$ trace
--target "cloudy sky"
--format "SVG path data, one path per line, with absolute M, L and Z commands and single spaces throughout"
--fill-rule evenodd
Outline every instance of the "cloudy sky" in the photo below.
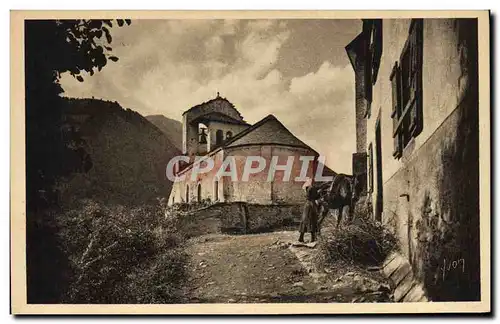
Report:
M 326 157 L 327 165 L 338 172 L 351 173 L 351 156 L 355 149 L 354 90 L 354 75 L 344 48 L 360 31 L 362 21 L 354 20 L 134 20 L 130 26 L 113 28 L 113 54 L 119 57 L 118 63 L 111 62 L 100 72 L 80 83 L 67 74 L 60 79 L 67 97 L 95 97 L 119 102 L 124 107 L 137 111 L 143 115 L 160 114 L 180 121 L 182 112 L 197 104 L 214 98 L 218 92 L 232 102 L 248 123 L 254 123 L 272 113 L 294 134 Z

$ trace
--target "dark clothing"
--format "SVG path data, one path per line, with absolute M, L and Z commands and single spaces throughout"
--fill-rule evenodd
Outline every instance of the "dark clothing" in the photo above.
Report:
M 319 199 L 320 196 L 317 188 L 311 186 L 306 189 L 306 197 L 308 201 L 313 201 L 313 202 L 318 199 Z
M 303 233 L 307 232 L 316 233 L 317 230 L 318 214 L 316 203 L 308 200 L 304 205 L 302 217 L 300 226 L 299 230 L 302 234 Z
M 316 202 L 320 197 L 318 190 L 316 187 L 311 186 L 311 187 L 306 188 L 306 196 L 307 200 L 304 206 L 303 211 L 301 222 L 299 230 L 300 234 L 299 241 L 303 242 L 305 232 L 311 232 L 311 240 L 313 243 L 316 239 L 316 237 L 318 222 L 318 206 Z

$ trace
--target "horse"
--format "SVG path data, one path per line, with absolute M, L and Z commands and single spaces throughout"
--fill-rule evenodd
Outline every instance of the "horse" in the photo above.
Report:
M 323 221 L 331 209 L 337 209 L 338 214 L 336 227 L 337 231 L 343 218 L 343 211 L 345 207 L 349 207 L 349 216 L 348 220 L 350 223 L 353 219 L 353 211 L 356 195 L 356 181 L 355 177 L 344 174 L 337 174 L 332 181 L 320 185 L 318 189 L 320 196 L 318 202 L 320 210 L 320 216 L 317 228 L 319 233 Z

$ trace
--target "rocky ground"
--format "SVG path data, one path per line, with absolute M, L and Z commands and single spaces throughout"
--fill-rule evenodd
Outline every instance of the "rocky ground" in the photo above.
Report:
M 187 267 L 189 275 L 184 295 L 187 303 L 271 303 L 311 302 L 315 303 L 336 302 L 391 302 L 391 292 L 387 282 L 376 269 L 361 269 L 350 265 L 340 264 L 318 270 L 314 262 L 318 248 L 313 244 L 296 244 L 297 232 L 273 232 L 264 234 L 244 235 L 230 235 L 214 234 L 193 238 L 189 243 L 187 251 L 192 259 Z

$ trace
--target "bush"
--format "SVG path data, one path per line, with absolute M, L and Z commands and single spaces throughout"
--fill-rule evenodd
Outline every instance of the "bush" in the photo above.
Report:
M 140 266 L 133 272 L 127 276 L 127 280 L 128 284 L 123 287 L 124 294 L 127 298 L 122 300 L 125 303 L 149 304 L 162 303 L 179 303 L 183 295 L 179 285 L 175 284 L 183 282 L 185 275 L 184 266 L 187 261 L 187 255 L 179 248 L 167 250 L 167 251 L 154 257 L 153 260 L 144 266 Z
M 320 251 L 319 262 L 325 265 L 336 263 L 340 261 L 363 266 L 373 266 L 381 264 L 389 254 L 397 248 L 397 240 L 395 236 L 379 222 L 374 221 L 372 218 L 365 215 L 357 215 L 355 223 L 339 227 L 338 231 L 334 232 L 331 237 L 321 239 L 319 247 Z
M 165 217 L 164 211 L 157 206 L 149 206 L 130 208 L 119 206 L 106 206 L 90 200 L 82 201 L 80 207 L 64 213 L 58 217 L 58 238 L 63 250 L 69 261 L 70 269 L 68 289 L 63 298 L 63 302 L 76 303 L 132 303 L 151 302 L 164 303 L 171 302 L 177 298 L 182 282 L 185 258 L 181 248 L 184 236 L 175 229 L 175 219 Z

